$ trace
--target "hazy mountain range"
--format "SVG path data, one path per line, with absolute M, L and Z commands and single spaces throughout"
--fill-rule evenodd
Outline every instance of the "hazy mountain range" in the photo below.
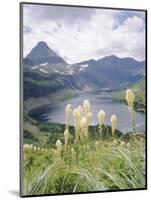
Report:
M 145 61 L 141 61 L 141 62 L 129 57 L 125 58 L 119 58 L 113 55 L 102 58 L 98 60 L 92 59 L 78 63 L 73 64 L 69 64 L 61 57 L 54 52 L 45 42 L 42 41 L 38 43 L 24 59 L 24 98 L 26 99 L 29 97 L 39 97 L 48 95 L 59 90 L 67 89 L 68 90 L 73 90 L 76 92 L 85 90 L 102 89 L 118 89 L 123 88 L 138 81 L 144 77 L 145 71 Z

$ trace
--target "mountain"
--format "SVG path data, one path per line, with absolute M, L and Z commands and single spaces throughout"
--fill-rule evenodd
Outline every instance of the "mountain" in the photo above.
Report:
M 143 78 L 145 74 L 145 61 L 140 62 L 132 58 L 119 58 L 113 55 L 102 58 L 98 60 L 92 59 L 70 65 L 67 63 L 53 51 L 51 50 L 45 42 L 39 42 L 31 51 L 24 60 L 24 98 L 26 99 L 29 97 L 37 97 L 46 96 L 52 93 L 63 90 L 71 90 L 77 92 L 81 91 L 85 91 L 99 89 L 120 89 L 128 87 L 130 85 L 135 83 Z
M 31 51 L 26 57 L 24 60 L 24 63 L 30 65 L 47 64 L 66 64 L 66 62 L 52 50 L 51 50 L 45 42 L 41 41 L 31 50 Z
M 78 64 L 79 66 L 83 66 L 85 67 L 81 69 L 81 73 L 83 77 L 89 81 L 93 82 L 96 86 L 100 87 L 100 86 L 104 87 L 113 88 L 111 89 L 117 88 L 117 89 L 125 86 L 129 84 L 137 82 L 138 80 L 144 76 L 145 70 L 144 65 L 145 65 L 144 61 L 142 62 L 136 61 L 135 59 L 131 58 L 119 58 L 113 55 L 109 56 L 107 56 L 103 58 L 96 61 L 94 60 L 90 60 L 79 63 Z

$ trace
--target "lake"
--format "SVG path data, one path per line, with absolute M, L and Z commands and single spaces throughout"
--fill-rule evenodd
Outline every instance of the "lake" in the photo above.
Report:
M 77 97 L 60 102 L 61 103 L 51 104 L 47 105 L 36 108 L 30 111 L 29 115 L 33 118 L 41 122 L 48 122 L 61 123 L 65 123 L 65 109 L 66 105 L 70 103 L 73 107 L 74 108 L 78 106 L 78 105 L 82 105 L 83 101 L 83 100 L 87 99 L 90 101 L 91 105 L 91 112 L 93 113 L 93 117 L 91 123 L 91 125 L 97 124 L 97 115 L 100 110 L 104 110 L 106 114 L 106 124 L 110 124 L 110 118 L 112 114 L 116 114 L 118 121 L 117 125 L 117 129 L 122 130 L 120 131 L 126 132 L 131 130 L 131 127 L 130 114 L 126 105 L 122 103 L 115 101 L 113 97 L 114 93 L 115 92 L 100 92 L 99 94 L 87 93 L 82 93 L 77 96 Z M 141 132 L 145 130 L 145 115 L 141 113 L 135 112 L 136 122 L 136 130 L 137 132 Z M 73 124 L 73 116 L 71 119 L 71 124 Z

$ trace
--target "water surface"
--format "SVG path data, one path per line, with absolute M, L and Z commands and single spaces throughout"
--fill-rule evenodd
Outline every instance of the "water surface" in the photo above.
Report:
M 113 97 L 114 93 L 112 92 L 101 92 L 100 94 L 84 93 L 79 94 L 77 97 L 54 104 L 51 104 L 34 109 L 29 113 L 30 116 L 41 122 L 51 122 L 64 124 L 65 122 L 65 109 L 66 105 L 70 103 L 73 107 L 74 108 L 78 106 L 78 105 L 82 105 L 83 101 L 83 100 L 87 99 L 90 101 L 91 105 L 91 112 L 93 113 L 93 117 L 91 122 L 91 126 L 98 123 L 97 115 L 99 111 L 100 110 L 104 110 L 106 114 L 106 124 L 110 124 L 110 118 L 112 114 L 116 114 L 118 121 L 117 128 L 122 131 L 125 132 L 131 130 L 131 125 L 130 114 L 126 105 L 122 103 L 115 101 Z M 136 128 L 137 132 L 141 132 L 145 130 L 145 115 L 141 113 L 136 113 L 135 111 L 136 123 Z M 71 119 L 71 124 L 73 124 L 73 116 Z

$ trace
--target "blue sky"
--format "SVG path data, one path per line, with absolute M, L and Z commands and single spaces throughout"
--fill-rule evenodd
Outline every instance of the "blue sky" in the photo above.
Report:
M 53 6 L 31 5 L 24 5 L 24 56 L 26 56 L 33 47 L 40 41 L 45 41 L 50 47 L 53 50 L 59 55 L 63 57 L 68 63 L 74 63 L 93 58 L 94 59 L 99 59 L 105 56 L 111 55 L 115 55 L 119 57 L 132 57 L 138 60 L 143 60 L 145 57 L 145 13 L 141 11 L 114 10 L 110 9 L 101 9 L 61 7 Z

